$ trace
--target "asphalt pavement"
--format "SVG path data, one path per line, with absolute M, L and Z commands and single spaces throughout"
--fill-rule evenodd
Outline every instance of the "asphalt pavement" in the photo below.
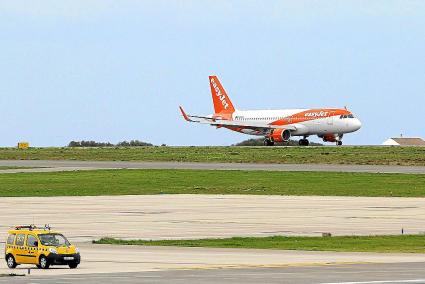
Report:
M 273 164 L 241 163 L 200 163 L 178 162 L 138 162 L 116 161 L 75 161 L 35 160 L 0 160 L 0 166 L 27 167 L 36 167 L 32 169 L 18 169 L 0 170 L 0 173 L 35 172 L 69 171 L 78 170 L 115 169 L 185 169 L 208 170 L 241 170 L 284 171 L 312 171 L 345 172 L 385 173 L 425 174 L 425 166 L 401 166 L 379 165 L 347 165 L 325 164 Z
M 90 274 L 59 275 L 51 276 L 38 276 L 4 277 L 0 278 L 0 283 L 31 283 L 35 284 L 56 283 L 87 283 L 91 284 L 104 283 L 154 283 L 158 284 L 167 283 L 182 283 L 186 284 L 199 283 L 257 283 L 320 284 L 385 284 L 396 283 L 403 284 L 408 283 L 412 284 L 425 283 L 425 263 L 421 262 L 419 263 L 368 264 L 325 265 L 315 266 L 268 268 L 222 269 L 173 270 L 148 272 L 118 273 Z

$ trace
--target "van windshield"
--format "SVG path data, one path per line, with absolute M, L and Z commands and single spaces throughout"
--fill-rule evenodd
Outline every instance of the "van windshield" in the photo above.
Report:
M 47 233 L 49 234 L 42 234 L 38 235 L 40 240 L 43 245 L 48 246 L 58 246 L 56 247 L 63 246 L 70 246 L 70 244 L 68 240 L 61 234 L 51 233 Z

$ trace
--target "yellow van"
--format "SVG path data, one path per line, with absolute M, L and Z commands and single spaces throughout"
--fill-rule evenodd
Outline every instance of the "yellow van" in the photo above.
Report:
M 33 225 L 27 226 L 18 226 L 14 229 L 8 231 L 8 235 L 5 246 L 5 259 L 8 267 L 13 268 L 21 264 L 33 264 L 42 269 L 48 269 L 50 265 L 67 265 L 72 269 L 77 268 L 81 259 L 80 254 L 77 248 L 69 243 L 65 236 L 57 232 L 51 231 L 49 226 L 47 226 L 40 228 Z

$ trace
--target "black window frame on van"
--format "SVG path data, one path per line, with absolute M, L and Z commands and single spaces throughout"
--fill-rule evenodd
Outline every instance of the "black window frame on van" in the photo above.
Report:
M 22 233 L 18 233 L 17 235 L 16 233 L 15 241 L 15 245 L 18 246 L 25 246 L 25 242 L 26 236 L 25 238 L 26 234 Z M 19 235 L 23 235 L 23 239 L 22 244 L 18 244 L 18 236 L 21 236 Z
M 38 239 L 35 235 L 29 234 L 28 234 L 26 238 L 26 242 L 25 242 L 27 247 L 38 247 L 34 244 L 30 245 L 28 242 L 28 241 L 30 237 L 34 238 L 34 243 L 37 242 L 38 244 Z
M 11 233 L 10 235 L 9 233 L 6 243 L 8 245 L 14 245 L 16 237 L 16 233 Z M 13 238 L 10 243 L 10 238 L 13 237 Z

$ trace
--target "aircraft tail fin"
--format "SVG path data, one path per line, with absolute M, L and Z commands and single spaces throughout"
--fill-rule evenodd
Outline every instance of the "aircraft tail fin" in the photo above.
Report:
M 235 110 L 235 109 L 229 97 L 220 82 L 217 76 L 209 76 L 209 79 L 212 96 L 215 114 L 232 114 Z

